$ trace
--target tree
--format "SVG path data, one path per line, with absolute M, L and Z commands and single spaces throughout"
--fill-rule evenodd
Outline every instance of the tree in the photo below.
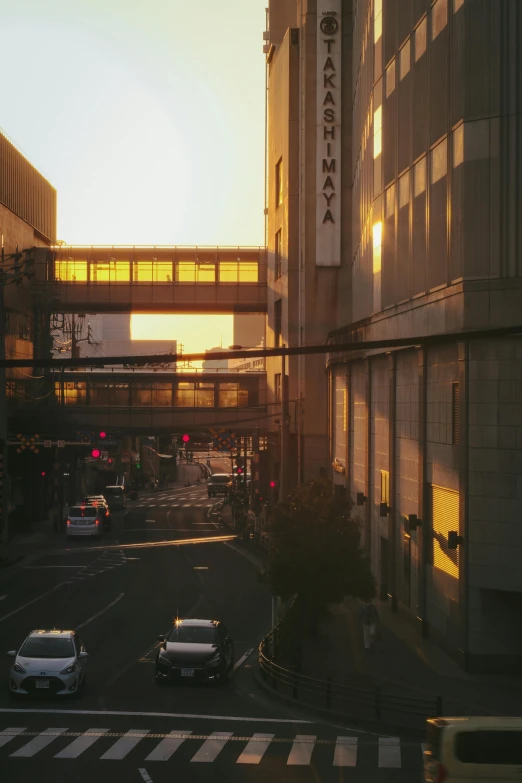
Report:
M 301 486 L 284 501 L 275 506 L 273 519 L 274 547 L 267 573 L 268 580 L 274 593 L 285 600 L 295 595 L 306 613 L 321 611 L 329 604 L 341 602 L 346 595 L 366 599 L 375 596 L 375 582 L 361 546 L 359 524 L 351 518 L 351 502 L 334 495 L 332 483 L 324 478 Z

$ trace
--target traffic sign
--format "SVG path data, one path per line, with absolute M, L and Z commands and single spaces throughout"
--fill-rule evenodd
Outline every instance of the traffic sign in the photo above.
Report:
M 44 440 L 44 448 L 51 448 L 52 446 L 52 441 L 50 440 Z
M 218 432 L 214 430 L 210 430 L 213 437 L 213 448 L 217 451 L 234 451 L 237 447 L 235 433 L 226 432 L 222 431 Z

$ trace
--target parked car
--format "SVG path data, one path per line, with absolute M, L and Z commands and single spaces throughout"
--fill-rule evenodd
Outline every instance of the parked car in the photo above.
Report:
M 448 783 L 497 783 L 501 781 L 520 780 L 522 767 L 522 717 L 457 717 L 428 719 L 427 724 L 427 735 L 423 753 L 424 769 L 423 780 L 427 783 L 437 783 L 441 781 Z
M 126 503 L 123 486 L 115 485 L 105 486 L 104 493 L 111 512 L 114 511 L 126 508 Z
M 79 695 L 86 683 L 86 667 L 88 654 L 85 650 L 76 631 L 51 629 L 53 630 L 33 630 L 18 650 L 11 650 L 6 654 L 15 659 L 10 671 L 10 693 L 14 696 L 23 696 L 41 694 L 51 694 L 56 696 Z
M 102 537 L 104 531 L 105 507 L 83 504 L 70 507 L 66 523 L 66 537 L 89 536 Z
M 227 495 L 229 490 L 229 486 L 232 480 L 232 476 L 229 474 L 212 474 L 209 479 L 207 485 L 208 497 L 211 497 L 219 495 Z
M 229 672 L 233 669 L 234 659 L 234 644 L 228 630 L 224 624 L 218 621 L 195 619 L 177 620 L 169 633 L 158 637 L 162 643 L 156 658 L 156 680 L 159 684 L 163 682 L 190 681 L 224 683 Z

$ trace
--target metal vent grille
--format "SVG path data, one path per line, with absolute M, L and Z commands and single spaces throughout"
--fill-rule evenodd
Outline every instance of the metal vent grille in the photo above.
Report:
M 452 444 L 459 444 L 460 420 L 460 391 L 458 382 L 453 382 L 452 385 Z
M 453 531 L 459 531 L 459 493 L 436 485 L 431 485 L 431 510 L 433 545 L 433 565 L 437 568 L 458 579 L 459 575 L 459 548 L 453 550 L 448 549 L 448 532 Z

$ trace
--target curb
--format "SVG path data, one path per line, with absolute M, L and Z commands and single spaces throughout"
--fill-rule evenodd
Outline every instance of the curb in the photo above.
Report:
M 288 705 L 296 706 L 311 714 L 324 718 L 334 719 L 349 728 L 377 733 L 386 736 L 397 736 L 403 738 L 423 739 L 425 735 L 424 729 L 396 725 L 391 723 L 368 720 L 351 716 L 337 711 L 311 705 L 280 693 L 269 687 L 260 674 L 259 667 L 253 674 L 256 685 L 267 693 Z

